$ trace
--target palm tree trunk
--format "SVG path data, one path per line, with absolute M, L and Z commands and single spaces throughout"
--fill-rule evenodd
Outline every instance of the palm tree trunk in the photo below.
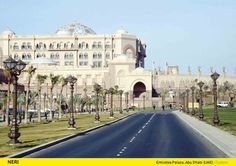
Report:
M 61 107 L 62 101 L 62 93 L 63 89 L 61 89 L 60 94 L 59 108 L 59 120 L 62 116 L 62 111 Z
M 52 95 L 53 88 L 51 88 L 50 91 L 51 95 L 50 106 L 50 114 L 49 119 L 52 120 L 52 111 L 53 97 L 53 93 Z
M 39 101 L 37 102 L 39 102 L 38 109 L 38 122 L 41 122 L 41 86 L 38 91 L 39 96 L 37 97 L 39 97 Z
M 29 90 L 30 86 L 30 82 L 29 80 L 27 86 L 26 99 L 25 112 L 25 123 L 27 123 L 28 119 L 28 115 L 29 101 Z

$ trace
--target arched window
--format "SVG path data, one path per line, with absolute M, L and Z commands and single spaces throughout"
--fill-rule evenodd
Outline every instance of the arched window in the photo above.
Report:
M 97 59 L 98 57 L 97 53 L 95 51 L 93 54 L 93 59 Z
M 82 47 L 81 43 L 79 43 L 79 47 L 81 50 Z
M 90 48 L 89 47 L 88 43 L 86 43 L 86 49 Z
M 31 59 L 31 54 L 29 52 L 27 55 L 27 59 Z
M 41 54 L 39 52 L 36 56 L 37 58 L 41 57 Z
M 102 59 L 102 55 L 103 54 L 99 53 L 98 52 L 97 59 Z
M 108 59 L 110 59 L 110 53 L 108 52 L 106 52 L 105 58 Z
M 22 59 L 26 59 L 27 58 L 25 53 L 22 54 Z
M 27 49 L 32 49 L 32 46 L 30 42 L 28 42 L 27 45 Z
M 102 48 L 102 42 L 98 42 L 98 48 Z
M 19 48 L 18 43 L 15 42 L 13 46 L 14 51 L 15 50 L 18 50 Z
M 88 53 L 84 53 L 84 59 L 88 59 Z
M 72 42 L 71 47 L 72 48 L 74 48 L 74 44 Z
M 97 42 L 93 42 L 92 48 L 97 48 Z
M 21 46 L 21 49 L 27 49 L 26 43 L 24 41 Z
M 49 48 L 52 49 L 53 49 L 53 45 L 54 44 L 50 43 Z

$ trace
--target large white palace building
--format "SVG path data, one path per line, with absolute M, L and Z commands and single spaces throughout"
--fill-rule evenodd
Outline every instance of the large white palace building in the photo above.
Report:
M 114 34 L 97 34 L 90 28 L 78 23 L 74 23 L 65 26 L 57 30 L 55 34 L 49 35 L 19 35 L 10 30 L 0 33 L 0 68 L 3 68 L 3 62 L 9 55 L 17 60 L 20 59 L 30 64 L 35 58 L 45 57 L 57 63 L 54 65 L 33 64 L 37 69 L 32 81 L 32 90 L 37 88 L 36 74 L 43 74 L 49 75 L 51 73 L 55 75 L 60 75 L 66 77 L 72 75 L 78 78 L 75 88 L 76 93 L 83 94 L 83 90 L 86 86 L 87 93 L 93 94 L 93 84 L 98 83 L 104 88 L 108 89 L 116 85 L 125 92 L 129 92 L 130 105 L 134 104 L 139 107 L 143 104 L 142 100 L 145 95 L 146 106 L 150 106 L 153 104 L 161 105 L 161 98 L 157 96 L 165 89 L 169 90 L 171 96 L 173 101 L 173 96 L 178 96 L 179 92 L 196 83 L 196 80 L 206 82 L 204 83 L 210 85 L 212 82 L 210 75 L 212 71 L 207 74 L 202 74 L 200 68 L 197 74 L 193 74 L 189 68 L 188 74 L 180 74 L 178 70 L 178 66 L 167 66 L 166 71 L 154 70 L 153 71 L 144 69 L 146 53 L 146 44 L 136 36 L 129 33 L 122 28 L 118 29 Z M 221 84 L 226 81 L 236 84 L 236 76 L 227 76 L 224 69 L 217 83 Z M 48 93 L 51 81 L 47 80 L 41 93 Z M 20 83 L 26 85 L 28 75 L 24 72 L 21 79 L 19 79 Z M 53 91 L 56 95 L 60 90 L 59 86 Z M 68 86 L 63 93 L 69 93 Z

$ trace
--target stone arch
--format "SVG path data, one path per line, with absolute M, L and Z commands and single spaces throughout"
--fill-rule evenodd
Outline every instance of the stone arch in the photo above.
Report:
M 123 54 L 125 54 L 129 56 L 130 58 L 130 56 L 133 57 L 135 56 L 135 50 L 133 46 L 129 44 L 127 45 L 123 48 Z
M 141 94 L 145 92 L 146 92 L 146 85 L 141 81 L 139 81 L 135 83 L 133 87 L 133 93 L 134 97 L 140 97 Z

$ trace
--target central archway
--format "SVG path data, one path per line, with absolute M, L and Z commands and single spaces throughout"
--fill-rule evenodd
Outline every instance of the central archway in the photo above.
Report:
M 144 92 L 146 92 L 146 88 L 145 84 L 141 82 L 138 82 L 134 85 L 133 90 L 133 94 L 135 98 L 141 97 L 139 96 Z

